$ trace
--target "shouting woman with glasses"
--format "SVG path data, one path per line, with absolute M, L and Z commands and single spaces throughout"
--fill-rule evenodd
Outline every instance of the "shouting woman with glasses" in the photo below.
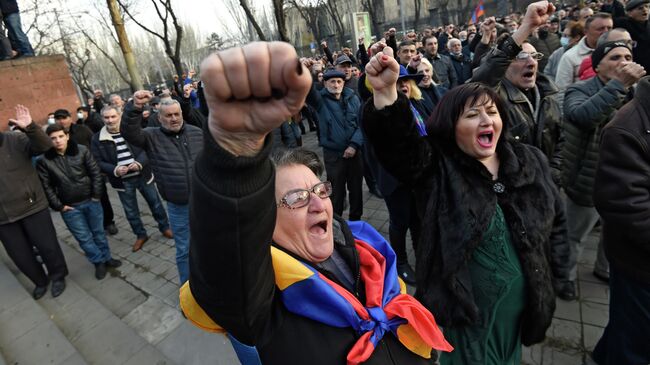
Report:
M 300 149 L 281 151 L 269 160 L 272 141 L 268 133 L 302 108 L 311 84 L 311 75 L 298 60 L 294 49 L 286 43 L 255 43 L 239 48 L 232 48 L 208 57 L 201 67 L 206 99 L 210 110 L 203 153 L 196 161 L 192 190 L 191 216 L 190 280 L 181 290 L 181 304 L 186 317 L 205 330 L 227 332 L 242 364 L 432 364 L 437 350 L 451 351 L 451 347 L 444 339 L 431 313 L 405 291 L 405 285 L 398 280 L 395 254 L 382 236 L 365 222 L 347 222 L 333 214 L 331 183 L 319 180 L 324 167 L 315 153 Z

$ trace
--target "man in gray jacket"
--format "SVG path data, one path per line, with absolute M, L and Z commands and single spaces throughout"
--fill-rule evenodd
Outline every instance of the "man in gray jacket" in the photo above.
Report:
M 51 142 L 40 127 L 33 122 L 28 108 L 18 104 L 16 108 L 16 118 L 9 121 L 24 132 L 0 132 L 0 214 L 0 238 L 8 255 L 16 265 L 36 286 L 33 292 L 34 299 L 39 299 L 46 293 L 48 284 L 52 280 L 52 296 L 59 296 L 65 289 L 65 277 L 68 273 L 67 266 L 58 241 L 48 208 L 48 203 L 40 181 L 32 164 L 31 157 L 43 153 L 52 147 Z M 32 247 L 36 247 L 47 269 L 47 274 L 42 266 L 37 260 Z
M 563 150 L 563 180 L 567 198 L 567 216 L 569 240 L 572 249 L 571 262 L 571 280 L 575 281 L 577 261 L 583 243 L 600 218 L 593 202 L 595 172 L 599 156 L 600 138 L 602 129 L 612 118 L 616 111 L 629 100 L 632 86 L 645 74 L 643 67 L 632 61 L 632 53 L 627 42 L 615 41 L 599 45 L 592 54 L 592 66 L 597 76 L 570 86 L 567 90 L 565 98 L 565 120 L 564 127 L 566 138 Z M 594 266 L 594 275 L 604 281 L 609 281 L 609 266 L 600 241 L 597 259 Z

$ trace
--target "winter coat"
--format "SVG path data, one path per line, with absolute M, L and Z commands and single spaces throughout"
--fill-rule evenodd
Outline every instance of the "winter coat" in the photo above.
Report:
M 169 202 L 180 205 L 184 205 L 189 203 L 191 179 L 194 162 L 203 147 L 203 131 L 198 127 L 184 123 L 180 131 L 176 133 L 161 127 L 156 128 L 150 127 L 141 129 L 142 117 L 142 111 L 134 108 L 133 103 L 129 102 L 125 107 L 122 117 L 120 133 L 130 145 L 144 149 L 147 153 L 153 172 L 156 177 L 156 183 L 162 198 Z
M 613 120 L 603 129 L 599 161 L 595 179 L 594 202 L 603 222 L 603 241 L 607 257 L 611 265 L 643 283 L 650 284 L 650 196 L 650 103 L 650 77 L 644 77 L 638 84 L 634 99 L 619 110 Z
M 40 181 L 32 163 L 31 157 L 43 153 L 52 147 L 51 141 L 39 125 L 32 123 L 23 132 L 0 132 L 0 182 L 0 225 L 15 222 L 38 212 L 48 207 L 48 203 Z
M 507 105 L 509 123 L 508 128 L 508 133 L 514 140 L 534 146 L 542 150 L 549 161 L 553 178 L 557 185 L 561 183 L 562 158 L 561 153 L 564 140 L 562 132 L 562 116 L 556 97 L 558 90 L 555 84 L 539 71 L 536 77 L 536 108 L 530 103 L 528 98 L 523 91 L 515 86 L 505 78 L 507 68 L 521 49 L 520 47 L 511 50 L 508 54 L 498 46 L 487 54 L 481 67 L 475 71 L 472 80 L 482 82 L 494 87 Z
M 105 188 L 103 177 L 98 166 L 89 149 L 82 145 L 78 145 L 70 139 L 67 149 L 63 155 L 58 154 L 53 147 L 37 160 L 37 170 L 51 208 L 57 211 L 61 211 L 65 205 L 71 206 L 92 199 L 100 200 Z
M 472 72 L 471 61 L 470 57 L 462 53 L 460 55 L 456 55 L 452 54 L 449 55 L 452 64 L 457 76 L 457 81 L 459 85 L 464 83 L 472 77 Z
M 429 196 L 423 220 L 422 236 L 416 252 L 417 278 L 416 298 L 430 310 L 440 325 L 453 327 L 476 324 L 480 310 L 474 300 L 468 265 L 474 250 L 481 240 L 499 204 L 503 210 L 526 280 L 526 307 L 523 313 L 521 335 L 523 344 L 527 346 L 542 341 L 551 322 L 555 306 L 553 280 L 567 281 L 569 269 L 567 265 L 569 252 L 566 236 L 564 209 L 557 189 L 552 181 L 545 157 L 538 149 L 521 143 L 511 143 L 503 136 L 496 147 L 500 161 L 499 180 L 505 187 L 504 193 L 497 193 L 492 176 L 481 162 L 462 153 L 453 141 L 443 141 L 430 134 L 425 140 L 419 136 L 414 126 L 404 97 L 400 95 L 394 104 L 378 111 L 371 100 L 365 103 L 363 127 L 382 165 L 396 178 L 420 191 L 429 191 Z
M 16 0 L 0 0 L 0 12 L 5 15 L 9 15 L 14 13 L 18 13 L 19 11 L 18 5 Z
M 299 364 L 322 365 L 343 364 L 350 349 L 360 335 L 352 328 L 338 328 L 289 312 L 281 298 L 281 291 L 276 285 L 270 251 L 276 216 L 274 167 L 268 157 L 271 147 L 270 138 L 266 139 L 264 148 L 257 156 L 236 158 L 219 147 L 210 137 L 206 142 L 205 151 L 197 160 L 193 182 L 192 202 L 190 206 L 191 236 L 189 285 L 193 297 L 210 318 L 243 344 L 255 345 L 263 364 Z M 434 359 L 426 360 L 408 351 L 390 332 L 380 340 L 366 365 L 401 364 L 432 364 Z M 354 240 L 345 222 L 335 219 L 335 248 L 352 272 L 355 282 L 350 292 L 359 297 L 365 296 L 359 281 L 359 257 L 353 245 Z M 335 275 L 313 265 L 314 270 L 342 285 Z
M 94 134 L 90 128 L 84 125 L 78 124 L 72 124 L 68 130 L 70 141 L 76 142 L 76 144 L 85 146 L 86 148 L 90 148 L 92 138 Z
M 562 172 L 563 185 L 567 195 L 573 202 L 579 205 L 589 207 L 593 206 L 594 177 L 599 154 L 600 141 L 602 128 L 611 120 L 616 110 L 626 102 L 627 92 L 622 83 L 616 80 L 611 80 L 605 84 L 597 76 L 588 80 L 578 82 L 567 89 L 565 100 L 565 119 L 564 128 L 566 140 L 563 147 L 562 154 L 563 159 Z
M 351 147 L 359 150 L 363 143 L 363 138 L 358 123 L 358 116 L 361 104 L 359 98 L 354 91 L 348 88 L 344 87 L 340 99 L 337 100 L 324 88 L 318 92 L 313 86 L 305 102 L 315 109 L 318 117 L 319 126 L 320 144 L 324 150 L 334 153 L 342 155 L 346 148 Z
M 124 190 L 123 178 L 116 175 L 117 163 L 118 162 L 116 144 L 111 135 L 104 126 L 100 132 L 94 135 L 91 146 L 91 151 L 99 166 L 101 171 L 108 177 L 108 181 L 115 190 Z M 140 173 L 136 178 L 142 178 L 147 185 L 153 182 L 153 176 L 146 152 L 141 148 L 131 145 L 127 141 L 127 146 L 137 164 L 140 165 Z
M 637 42 L 637 46 L 633 50 L 633 58 L 634 62 L 638 63 L 644 67 L 646 71 L 650 71 L 650 21 L 640 22 L 635 21 L 628 17 L 623 17 L 615 20 L 614 26 L 626 29 L 630 34 L 632 39 Z
M 427 60 L 432 64 L 434 70 L 438 77 L 440 83 L 444 88 L 450 89 L 459 84 L 456 72 L 451 60 L 448 56 L 439 53 L 435 55 L 437 56 L 426 55 Z
M 86 126 L 94 133 L 98 133 L 104 126 L 103 120 L 100 114 L 95 112 L 91 110 L 88 115 L 86 119 L 77 120 L 77 124 Z

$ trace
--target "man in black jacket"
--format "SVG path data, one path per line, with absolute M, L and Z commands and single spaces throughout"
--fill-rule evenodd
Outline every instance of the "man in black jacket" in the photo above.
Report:
M 103 227 L 103 214 L 99 201 L 104 188 L 104 181 L 98 166 L 87 148 L 70 140 L 69 136 L 61 125 L 55 124 L 48 127 L 46 131 L 54 146 L 37 160 L 37 170 L 51 208 L 60 212 L 66 225 L 80 245 L 89 261 L 95 265 L 95 277 L 99 280 L 103 279 L 106 274 L 107 267 L 119 267 L 121 262 L 111 257 L 109 246 Z
M 140 250 L 149 237 L 140 217 L 136 191 L 140 192 L 148 204 L 154 218 L 157 222 L 159 231 L 167 238 L 173 238 L 165 210 L 154 183 L 154 179 L 146 152 L 142 149 L 127 143 L 120 133 L 120 125 L 122 113 L 119 108 L 109 105 L 102 110 L 105 126 L 93 137 L 91 150 L 99 165 L 100 169 L 108 178 L 111 185 L 117 192 L 124 209 L 126 217 L 134 233 L 137 237 L 132 249 L 133 253 Z
M 626 16 L 614 20 L 615 27 L 625 28 L 630 34 L 633 40 L 637 42 L 637 46 L 633 50 L 634 61 L 642 65 L 646 70 L 650 70 L 650 23 L 649 19 L 650 15 L 650 0 L 631 0 L 626 3 L 625 9 L 626 11 Z
M 575 281 L 578 259 L 583 242 L 599 220 L 599 216 L 594 206 L 594 179 L 599 156 L 600 141 L 602 129 L 612 118 L 617 109 L 621 108 L 629 99 L 633 86 L 645 73 L 643 67 L 632 61 L 632 53 L 627 42 L 621 41 L 602 43 L 592 54 L 592 66 L 597 75 L 590 79 L 578 82 L 568 88 L 565 95 L 564 108 L 565 121 L 564 126 L 566 141 L 563 147 L 563 181 L 567 197 L 567 217 L 569 240 L 572 249 L 571 262 L 571 279 Z M 594 276 L 606 282 L 609 278 L 609 267 L 601 241 L 599 245 L 597 259 L 594 265 Z
M 609 322 L 593 353 L 594 360 L 600 365 L 629 364 L 650 364 L 650 348 L 647 343 L 650 336 L 650 182 L 648 155 L 650 144 L 650 77 L 644 77 L 638 83 L 634 99 L 619 110 L 613 120 L 603 129 L 600 153 L 594 188 L 594 202 L 603 222 L 603 242 L 610 265 L 610 301 Z
M 40 127 L 33 122 L 29 110 L 25 106 L 16 105 L 16 118 L 9 121 L 23 132 L 0 132 L 0 195 L 0 239 L 8 255 L 23 274 L 36 285 L 32 295 L 35 300 L 46 294 L 48 283 L 52 280 L 52 296 L 59 296 L 65 288 L 65 277 L 68 273 L 66 262 L 60 247 L 48 207 L 48 203 L 31 158 L 44 152 L 52 147 L 51 142 Z M 42 264 L 37 261 L 32 247 L 37 248 L 40 255 L 43 260 Z M 42 269 L 44 264 L 47 269 L 47 273 Z
M 71 115 L 69 111 L 65 109 L 59 109 L 54 112 L 54 116 L 56 123 L 61 125 L 69 136 L 69 139 L 79 145 L 82 145 L 89 149 L 90 149 L 92 138 L 94 133 L 90 128 L 82 124 L 73 123 Z M 113 235 L 118 234 L 118 229 L 115 224 L 114 219 L 114 212 L 109 198 L 105 189 L 104 190 L 100 202 L 101 202 L 104 219 L 103 225 L 108 234 Z
M 168 215 L 176 246 L 176 260 L 180 283 L 184 283 L 189 278 L 188 256 L 190 236 L 189 225 L 189 207 L 190 185 L 194 162 L 203 147 L 203 133 L 201 129 L 185 122 L 179 102 L 171 98 L 161 100 L 158 118 L 161 126 L 142 129 L 142 112 L 145 105 L 154 97 L 150 91 L 141 90 L 134 93 L 133 100 L 125 105 L 120 128 L 121 134 L 129 144 L 144 149 L 147 153 L 156 180 L 156 184 L 162 197 L 167 203 Z

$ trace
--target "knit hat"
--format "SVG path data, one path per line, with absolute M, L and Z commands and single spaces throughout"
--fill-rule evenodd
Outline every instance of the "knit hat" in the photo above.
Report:
M 591 56 L 592 60 L 592 67 L 595 71 L 598 65 L 607 54 L 614 49 L 620 47 L 624 47 L 630 49 L 629 45 L 624 41 L 613 41 L 602 44 L 595 49 Z

